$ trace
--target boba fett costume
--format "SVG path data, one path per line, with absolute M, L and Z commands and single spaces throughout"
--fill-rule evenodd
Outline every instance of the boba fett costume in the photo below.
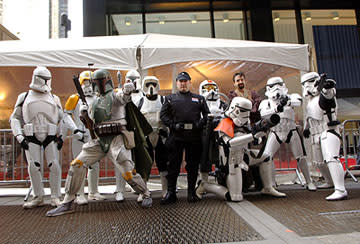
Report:
M 91 140 L 84 145 L 79 155 L 72 161 L 67 177 L 65 185 L 65 196 L 62 205 L 55 209 L 48 211 L 46 215 L 50 217 L 61 215 L 73 212 L 72 208 L 72 204 L 84 178 L 86 173 L 86 168 L 106 156 L 113 161 L 116 166 L 121 172 L 124 178 L 134 190 L 143 194 L 145 199 L 141 202 L 143 207 L 151 207 L 152 201 L 150 193 L 141 177 L 134 168 L 130 149 L 134 146 L 132 133 L 126 130 L 126 112 L 125 105 L 131 101 L 131 93 L 134 88 L 133 83 L 125 84 L 122 90 L 115 93 L 110 74 L 107 70 L 101 69 L 95 71 L 93 75 L 93 81 L 94 91 L 97 92 L 97 96 L 89 108 L 89 116 L 94 124 L 90 126 L 95 129 L 96 138 Z M 82 112 L 88 106 L 82 106 Z

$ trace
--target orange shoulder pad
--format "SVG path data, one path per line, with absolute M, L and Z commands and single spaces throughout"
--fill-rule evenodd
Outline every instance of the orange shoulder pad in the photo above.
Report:
M 233 138 L 234 136 L 234 129 L 235 125 L 231 118 L 225 118 L 223 119 L 222 119 L 218 125 L 214 130 L 215 131 L 220 131 L 224 133 L 230 137 Z
M 79 100 L 79 96 L 78 94 L 74 94 L 70 96 L 67 100 L 65 106 L 65 110 L 70 111 L 74 110 L 75 109 L 77 104 Z

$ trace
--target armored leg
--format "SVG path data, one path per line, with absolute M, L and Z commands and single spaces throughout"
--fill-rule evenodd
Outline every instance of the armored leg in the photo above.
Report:
M 284 193 L 279 192 L 273 187 L 272 180 L 272 161 L 268 161 L 261 164 L 260 165 L 260 173 L 264 187 L 261 191 L 262 194 L 271 195 L 277 197 L 286 197 L 286 194 Z
M 92 164 L 88 171 L 88 185 L 89 191 L 88 198 L 91 200 L 105 200 L 105 197 L 100 194 L 98 190 L 99 174 L 100 169 L 99 164 L 99 162 L 95 162 L 97 163 Z
M 56 205 L 56 206 L 60 205 L 60 201 L 59 199 L 61 195 L 61 169 L 58 158 L 58 151 L 57 147 L 54 142 L 51 142 L 45 149 L 45 154 L 49 169 L 50 169 L 50 177 L 49 177 L 51 193 L 52 202 L 55 202 L 51 205 Z
M 115 171 L 116 183 L 115 197 L 116 201 L 118 201 L 120 202 L 124 200 L 124 195 L 123 195 L 125 191 L 125 185 L 126 183 L 121 173 L 119 168 L 116 166 L 114 167 Z
M 297 158 L 298 166 L 303 174 L 306 181 L 307 186 L 308 190 L 312 191 L 316 191 L 317 188 L 316 187 L 311 178 L 310 173 L 307 162 L 305 158 L 306 157 L 302 157 L 298 159 Z
M 228 201 L 232 200 L 230 196 L 229 191 L 226 187 L 214 183 L 204 182 L 200 182 L 200 183 L 196 190 L 196 194 L 198 198 L 202 199 L 202 196 L 206 193 L 213 193 L 220 198 Z

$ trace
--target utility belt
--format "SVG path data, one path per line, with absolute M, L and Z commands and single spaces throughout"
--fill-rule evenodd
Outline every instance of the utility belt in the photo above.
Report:
M 327 131 L 329 129 L 327 125 L 325 124 L 318 124 L 320 125 L 312 126 L 310 127 L 309 130 L 312 136 L 313 135 L 314 135 L 322 133 L 323 131 Z
M 123 131 L 127 129 L 121 124 L 119 123 L 99 123 L 101 124 L 96 124 L 94 130 L 95 128 L 95 134 L 96 132 L 97 136 L 102 137 L 122 134 Z

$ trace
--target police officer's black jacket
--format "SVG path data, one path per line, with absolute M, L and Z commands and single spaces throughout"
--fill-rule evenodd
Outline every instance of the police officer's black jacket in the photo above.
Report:
M 179 92 L 167 96 L 160 112 L 160 117 L 163 123 L 170 128 L 170 136 L 180 140 L 192 142 L 201 142 L 202 129 L 206 122 L 208 113 L 209 115 L 209 110 L 205 100 L 203 96 L 195 94 L 188 92 L 184 93 Z M 192 129 L 183 129 L 184 124 L 192 124 Z

